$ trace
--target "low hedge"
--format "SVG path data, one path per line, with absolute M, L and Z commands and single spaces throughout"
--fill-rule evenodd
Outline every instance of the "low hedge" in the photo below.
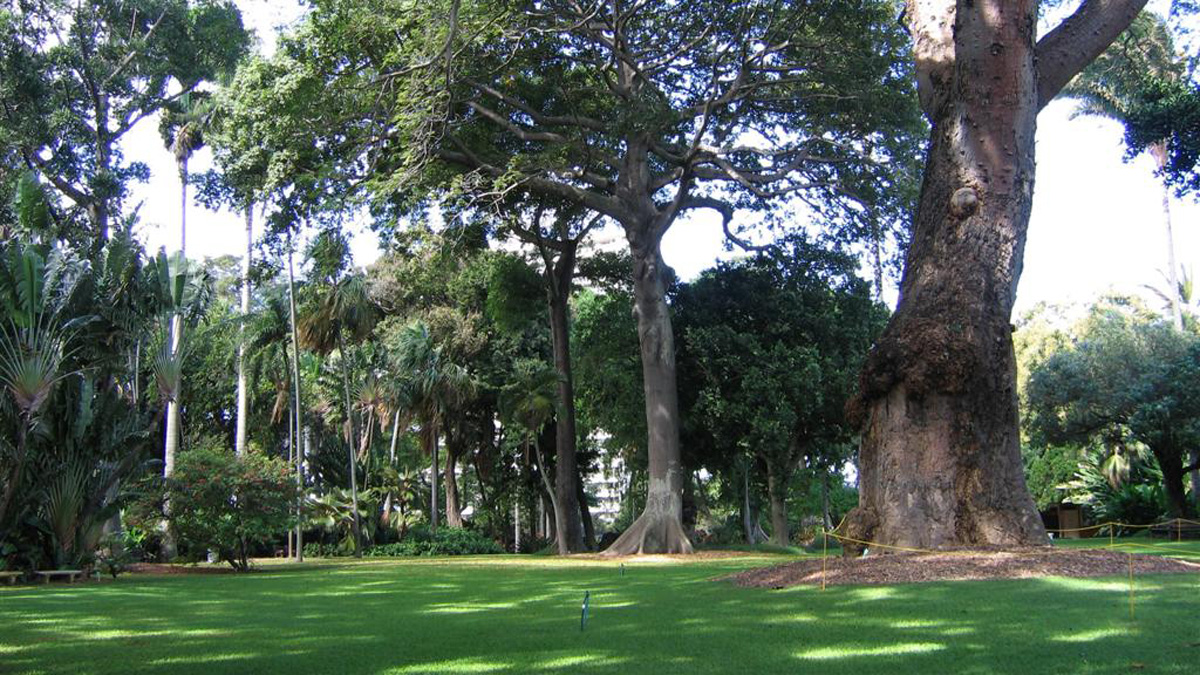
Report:
M 434 534 L 423 528 L 408 531 L 404 541 L 370 547 L 365 552 L 366 557 L 401 557 L 497 554 L 505 552 L 500 545 L 491 539 L 475 531 L 457 528 L 441 528 Z

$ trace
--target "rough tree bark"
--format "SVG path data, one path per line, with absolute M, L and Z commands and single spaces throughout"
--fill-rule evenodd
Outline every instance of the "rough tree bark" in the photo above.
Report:
M 852 417 L 861 423 L 860 505 L 847 517 L 844 535 L 885 545 L 930 548 L 969 545 L 1038 545 L 1047 543 L 1046 533 L 1024 482 L 1019 445 L 1017 398 L 1010 318 L 1021 269 L 1034 183 L 1034 135 L 1037 113 L 1064 85 L 1123 31 L 1145 4 L 1145 0 L 1085 0 L 1074 14 L 1035 44 L 1037 0 L 909 0 L 905 14 L 913 39 L 921 104 L 932 126 L 923 184 L 896 312 L 864 367 L 859 395 L 848 404 Z M 848 545 L 847 554 L 857 554 L 858 546 Z
M 691 553 L 693 548 L 682 525 L 682 499 L 683 477 L 678 430 L 679 419 L 673 335 L 669 307 L 666 302 L 667 267 L 661 256 L 661 238 L 666 229 L 654 222 L 642 227 L 625 227 L 634 262 L 633 278 L 634 296 L 642 365 L 648 436 L 648 488 L 645 507 L 641 515 L 604 553 L 615 555 L 640 554 L 645 552 L 664 553 Z

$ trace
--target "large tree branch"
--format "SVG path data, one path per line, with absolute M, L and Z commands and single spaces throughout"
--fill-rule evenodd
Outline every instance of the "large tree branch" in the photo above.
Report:
M 1074 13 L 1053 30 L 1037 42 L 1035 55 L 1038 68 L 1038 107 L 1042 108 L 1059 93 L 1073 77 L 1102 53 L 1130 24 L 1147 3 L 1147 0 L 1086 0 Z
M 527 175 L 515 182 L 516 186 L 534 193 L 563 198 L 591 210 L 605 215 L 619 221 L 627 220 L 627 213 L 616 199 L 550 178 L 533 175 Z M 469 169 L 476 170 L 491 178 L 499 178 L 505 176 L 507 172 L 500 168 L 484 161 L 460 143 L 456 143 L 457 151 L 444 148 L 438 150 L 437 155 L 440 159 Z
M 579 127 L 602 132 L 606 130 L 605 124 L 598 120 L 575 114 L 567 116 L 560 116 L 546 115 L 541 113 L 519 100 L 483 83 L 472 81 L 468 81 L 471 85 L 483 92 L 528 115 L 538 126 L 560 126 Z
M 56 188 L 80 207 L 85 208 L 91 205 L 94 201 L 92 197 L 49 170 L 49 161 L 42 158 L 34 152 L 27 150 L 24 154 L 27 162 L 36 167 L 43 176 L 53 184 Z
M 691 195 L 682 205 L 680 211 L 699 209 L 712 209 L 722 216 L 722 228 L 726 238 L 739 247 L 748 251 L 761 251 L 770 247 L 754 245 L 733 233 L 731 226 L 734 215 L 734 207 L 727 202 L 708 196 Z

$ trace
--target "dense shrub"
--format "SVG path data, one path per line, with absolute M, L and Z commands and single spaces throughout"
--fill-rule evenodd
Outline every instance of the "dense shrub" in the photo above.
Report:
M 168 522 L 187 558 L 200 561 L 209 550 L 240 572 L 249 569 L 249 558 L 256 546 L 269 542 L 282 535 L 294 524 L 293 508 L 296 502 L 296 487 L 285 462 L 254 452 L 237 458 L 232 452 L 218 448 L 199 448 L 181 453 L 172 477 L 160 480 L 165 486 L 155 503 L 170 503 Z M 133 523 L 144 528 L 146 523 Z M 161 517 L 161 512 L 150 517 Z
M 304 556 L 307 558 L 329 558 L 347 555 L 339 544 L 332 544 L 316 541 L 311 541 L 304 544 L 303 549 Z
M 434 533 L 425 528 L 413 528 L 403 541 L 369 548 L 364 554 L 369 557 L 398 557 L 494 554 L 503 553 L 501 546 L 491 539 L 473 530 L 453 528 L 443 528 Z

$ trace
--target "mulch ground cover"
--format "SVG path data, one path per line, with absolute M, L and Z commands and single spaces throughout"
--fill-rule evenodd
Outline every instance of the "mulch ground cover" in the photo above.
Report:
M 963 580 L 1057 576 L 1076 577 L 1097 577 L 1129 574 L 1131 563 L 1134 575 L 1182 573 L 1200 574 L 1200 564 L 1153 555 L 1132 554 L 1111 550 L 1068 550 L 1048 548 L 1010 550 L 953 550 L 934 553 L 891 554 L 854 558 L 829 557 L 824 562 L 819 558 L 745 571 L 725 578 L 740 586 L 772 588 L 776 589 L 799 585 L 821 585 L 823 577 L 827 585 L 871 585 Z

